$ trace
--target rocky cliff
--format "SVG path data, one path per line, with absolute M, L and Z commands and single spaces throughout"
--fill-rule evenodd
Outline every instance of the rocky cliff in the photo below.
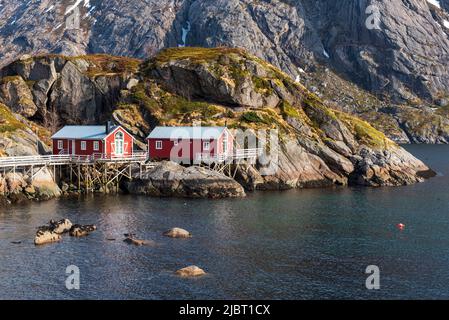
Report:
M 367 123 L 345 113 L 331 109 L 315 95 L 275 67 L 258 58 L 238 49 L 219 48 L 215 49 L 193 48 L 166 49 L 154 58 L 144 63 L 141 72 L 141 82 L 123 95 L 118 107 L 113 113 L 116 120 L 132 130 L 136 119 L 141 119 L 151 127 L 155 125 L 189 125 L 198 120 L 204 125 L 225 125 L 234 129 L 278 129 L 280 138 L 278 148 L 276 172 L 264 175 L 264 169 L 261 165 L 255 171 L 250 168 L 239 173 L 240 181 L 249 188 L 268 189 L 279 189 L 353 184 L 375 186 L 408 184 L 422 181 L 424 177 L 432 173 L 423 163 L 409 154 Z
M 33 155 L 48 152 L 49 148 L 49 131 L 41 126 L 25 118 L 18 114 L 13 113 L 8 107 L 0 103 L 0 157 L 11 156 Z M 12 172 L 0 173 L 0 203 L 9 202 L 17 202 L 28 199 L 44 200 L 61 195 L 61 191 L 58 186 L 54 183 L 51 173 L 46 170 L 42 170 L 35 175 L 31 180 L 30 176 Z
M 430 172 L 427 167 L 367 123 L 344 112 L 332 109 L 316 95 L 272 65 L 240 49 L 218 48 L 214 49 L 198 48 L 179 48 L 165 50 L 141 64 L 136 60 L 102 55 L 71 57 L 52 55 L 22 58 L 2 70 L 2 83 L 0 93 L 0 100 L 15 118 L 36 126 L 56 127 L 68 123 L 91 123 L 101 121 L 111 116 L 131 132 L 144 147 L 143 139 L 155 125 L 192 125 L 193 121 L 201 121 L 203 125 L 226 125 L 234 129 L 279 129 L 279 144 L 270 148 L 279 147 L 277 167 L 274 173 L 264 175 L 265 167 L 241 169 L 237 177 L 249 189 L 278 189 L 353 184 L 374 186 L 407 184 L 421 181 Z
M 131 1 L 69 0 L 60 1 L 52 0 L 29 1 L 9 0 L 0 2 L 0 65 L 9 63 L 25 53 L 34 54 L 49 52 L 75 56 L 91 53 L 101 53 L 146 58 L 167 47 L 188 46 L 215 47 L 219 46 L 240 47 L 276 66 L 295 80 L 298 76 L 301 82 L 324 98 L 328 96 L 347 111 L 364 118 L 396 140 L 403 142 L 449 142 L 449 133 L 446 112 L 449 101 L 449 17 L 447 0 L 338 0 L 162 0 Z M 348 84 L 352 90 L 337 90 L 322 83 L 323 77 Z M 25 106 L 24 112 L 33 110 Z

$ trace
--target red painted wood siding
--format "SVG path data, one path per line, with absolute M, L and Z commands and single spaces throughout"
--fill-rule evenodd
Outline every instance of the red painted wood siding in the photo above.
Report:
M 100 154 L 103 153 L 103 141 L 101 140 L 75 140 L 75 151 L 73 154 L 72 147 L 72 143 L 73 139 L 53 139 L 53 154 L 58 155 L 60 154 L 61 150 L 58 149 L 58 141 L 63 141 L 63 147 L 65 154 L 86 155 Z M 86 141 L 86 150 L 81 150 L 81 142 Z M 100 144 L 98 150 L 94 150 L 94 141 L 96 141 Z
M 105 154 L 109 156 L 109 155 L 114 156 L 118 156 L 115 152 L 115 138 L 116 134 L 120 131 L 124 134 L 124 151 L 123 156 L 131 156 L 133 153 L 133 143 L 134 141 L 132 135 L 131 135 L 122 128 L 120 127 L 116 129 L 110 134 L 105 138 Z
M 147 139 L 148 150 L 150 159 L 170 160 L 188 160 L 192 161 L 195 160 L 198 153 L 209 154 L 211 157 L 216 155 L 223 154 L 223 147 L 224 133 L 219 138 L 218 140 L 198 140 L 200 139 L 181 140 L 175 150 L 175 142 L 168 139 Z M 232 153 L 234 142 L 232 134 L 227 130 L 228 138 L 228 153 Z M 210 150 L 206 152 L 203 148 L 203 142 L 208 141 L 210 142 Z M 156 149 L 156 141 L 162 141 L 162 149 Z M 174 153 L 178 149 L 178 154 L 171 158 L 172 149 Z M 182 154 L 183 151 L 188 154 Z
M 94 140 L 72 139 L 53 139 L 53 154 L 58 155 L 60 154 L 61 150 L 58 149 L 58 141 L 63 141 L 63 148 L 66 154 L 71 154 L 87 156 L 87 155 L 100 154 L 105 154 L 108 156 L 116 156 L 115 152 L 115 136 L 119 131 L 123 133 L 124 137 L 124 151 L 123 156 L 131 156 L 133 153 L 133 137 L 122 128 L 120 127 L 115 130 L 103 140 Z M 86 150 L 81 150 L 81 144 L 82 140 L 86 142 Z M 100 144 L 98 150 L 94 150 L 94 141 L 96 141 Z M 75 140 L 75 152 L 73 152 L 72 148 L 72 141 Z

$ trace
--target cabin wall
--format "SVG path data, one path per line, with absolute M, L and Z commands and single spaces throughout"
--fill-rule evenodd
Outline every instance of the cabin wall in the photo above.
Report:
M 123 156 L 131 156 L 133 153 L 133 137 L 123 129 L 124 128 L 119 127 L 106 137 L 105 142 L 105 153 L 106 155 L 117 156 L 115 153 L 115 136 L 119 131 L 123 133 L 124 135 L 124 151 Z
M 99 154 L 103 153 L 103 141 L 101 140 L 75 140 L 75 152 L 73 153 L 72 148 L 72 143 L 73 139 L 53 139 L 53 155 L 59 155 L 61 151 L 58 148 L 58 141 L 63 140 L 63 149 L 65 150 L 65 154 L 72 154 L 83 156 L 86 156 L 95 154 Z M 86 150 L 81 150 L 81 142 L 86 141 Z M 94 151 L 94 141 L 97 141 L 99 144 L 99 149 Z
M 220 142 L 222 145 L 222 140 L 204 140 L 210 142 L 210 150 L 208 151 L 204 150 L 203 145 L 203 140 L 197 139 L 181 140 L 179 141 L 178 146 L 175 146 L 175 142 L 170 139 L 147 139 L 148 150 L 150 159 L 157 160 L 157 159 L 164 160 L 181 160 L 179 159 L 192 161 L 195 160 L 198 153 L 208 154 L 212 157 L 220 153 Z M 156 149 L 156 141 L 162 141 L 162 149 Z
M 228 154 L 232 154 L 234 151 L 234 138 L 232 134 L 228 131 L 226 131 L 222 133 L 222 134 L 219 138 L 218 144 L 217 146 L 218 154 L 223 154 L 224 152 L 224 144 L 223 142 L 225 138 L 226 134 L 227 134 L 228 139 L 227 146 L 227 152 Z

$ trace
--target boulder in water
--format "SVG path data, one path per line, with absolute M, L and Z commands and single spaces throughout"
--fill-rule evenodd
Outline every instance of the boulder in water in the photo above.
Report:
M 97 228 L 95 225 L 80 225 L 76 224 L 71 227 L 69 234 L 74 237 L 81 237 L 89 235 L 92 232 L 98 229 Z
M 163 235 L 167 237 L 176 238 L 190 238 L 191 236 L 191 235 L 188 231 L 181 228 L 174 228 L 164 232 L 164 234 Z
M 154 242 L 152 241 L 146 240 L 142 240 L 131 238 L 127 238 L 123 241 L 126 243 L 131 245 L 140 246 L 149 246 L 154 245 Z
M 204 270 L 196 266 L 188 266 L 190 267 L 183 268 L 175 272 L 176 275 L 183 277 L 197 277 L 205 275 L 206 273 Z
M 41 245 L 56 242 L 61 240 L 61 236 L 58 234 L 54 232 L 52 228 L 47 226 L 42 226 L 44 227 L 39 227 L 34 240 L 35 245 Z
M 53 232 L 58 233 L 56 234 L 61 234 L 69 232 L 73 225 L 71 221 L 68 219 L 63 219 L 58 221 L 50 220 L 50 227 L 53 228 Z

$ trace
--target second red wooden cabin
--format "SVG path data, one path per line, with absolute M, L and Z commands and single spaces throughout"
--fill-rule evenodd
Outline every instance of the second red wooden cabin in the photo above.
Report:
M 203 159 L 207 159 L 222 158 L 233 153 L 234 147 L 234 138 L 230 131 L 225 127 L 156 127 L 147 138 L 148 152 L 150 160 L 170 160 L 180 162 L 188 162 L 197 161 Z

